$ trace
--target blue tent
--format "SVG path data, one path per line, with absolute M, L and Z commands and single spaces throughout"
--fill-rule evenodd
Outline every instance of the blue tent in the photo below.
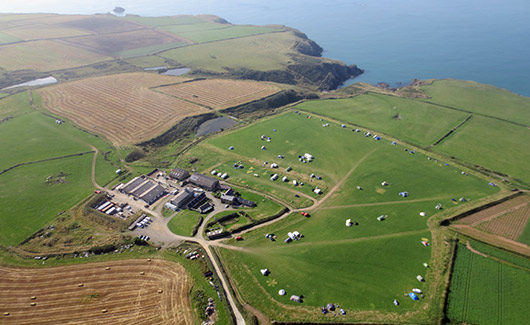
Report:
M 414 293 L 412 292 L 410 292 L 409 295 L 412 300 L 419 300 L 418 296 Z
M 392 141 L 392 145 L 396 145 L 397 144 L 396 141 Z

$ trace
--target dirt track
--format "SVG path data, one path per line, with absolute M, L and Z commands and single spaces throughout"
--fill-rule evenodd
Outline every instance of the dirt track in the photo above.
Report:
M 77 324 L 192 324 L 194 319 L 189 299 L 190 279 L 182 266 L 171 262 L 159 260 L 126 260 L 85 264 L 43 269 L 28 269 L 0 267 L 1 274 L 0 283 L 0 323 L 19 324 L 58 324 L 62 323 Z M 4 316 L 7 311 L 10 315 Z

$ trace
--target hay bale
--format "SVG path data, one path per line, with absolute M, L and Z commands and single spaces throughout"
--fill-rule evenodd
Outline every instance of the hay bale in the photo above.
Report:
M 156 292 L 161 293 L 163 293 L 163 291 L 164 290 L 160 289 Z
M 151 262 L 151 259 L 147 259 L 147 262 Z
M 110 267 L 105 267 L 105 270 L 110 270 Z
M 102 309 L 101 311 L 102 313 L 106 313 L 109 311 L 106 309 Z
M 36 298 L 36 296 L 34 296 L 30 297 L 31 300 L 35 300 Z
M 143 272 L 140 272 L 140 275 L 145 275 L 145 272 L 141 271 Z
M 31 306 L 36 306 L 36 303 L 35 302 L 31 302 L 30 305 Z
M 79 283 L 78 286 L 78 287 L 82 287 L 85 285 L 83 283 Z
M 8 312 L 4 312 L 4 316 L 8 316 L 11 314 Z

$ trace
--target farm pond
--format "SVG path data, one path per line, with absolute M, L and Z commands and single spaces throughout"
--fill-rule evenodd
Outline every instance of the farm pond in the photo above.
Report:
M 227 117 L 221 117 L 213 119 L 212 119 L 205 122 L 200 125 L 197 131 L 196 135 L 199 136 L 206 135 L 210 133 L 216 132 L 221 130 L 230 128 L 234 126 L 239 123 L 237 121 Z

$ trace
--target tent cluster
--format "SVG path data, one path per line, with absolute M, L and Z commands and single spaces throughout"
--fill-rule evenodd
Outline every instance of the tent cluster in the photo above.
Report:
M 286 243 L 288 243 L 294 240 L 300 240 L 304 236 L 297 231 L 292 231 L 294 232 L 288 232 L 288 237 L 283 241 Z

